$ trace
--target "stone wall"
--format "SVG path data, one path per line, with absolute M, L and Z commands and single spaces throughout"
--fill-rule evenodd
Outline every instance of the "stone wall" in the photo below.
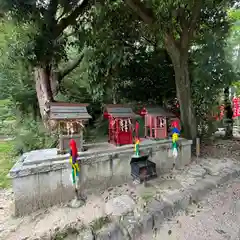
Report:
M 56 149 L 47 149 L 45 150 L 39 150 L 24 154 L 18 161 L 11 170 L 9 174 L 12 179 L 15 204 L 15 215 L 18 216 L 27 214 L 41 208 L 48 207 L 53 205 L 71 200 L 74 196 L 74 190 L 70 179 L 71 169 L 69 162 L 69 155 L 56 155 Z M 133 154 L 133 145 L 109 149 L 101 149 L 80 153 L 81 163 L 81 178 L 82 186 L 85 192 L 90 193 L 96 192 L 99 193 L 103 190 L 111 186 L 115 186 L 132 180 L 130 172 L 130 161 Z M 171 140 L 163 140 L 161 141 L 146 141 L 140 144 L 140 150 L 150 155 L 150 160 L 156 162 L 158 174 L 165 172 L 169 172 L 173 166 L 173 158 L 169 156 L 171 149 Z M 176 168 L 182 167 L 190 163 L 191 159 L 191 141 L 180 139 L 180 143 L 179 156 L 176 160 Z

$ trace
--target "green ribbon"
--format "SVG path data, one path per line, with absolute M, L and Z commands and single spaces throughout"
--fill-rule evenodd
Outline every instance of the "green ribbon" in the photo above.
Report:
M 172 145 L 172 149 L 177 148 L 177 142 L 173 142 Z

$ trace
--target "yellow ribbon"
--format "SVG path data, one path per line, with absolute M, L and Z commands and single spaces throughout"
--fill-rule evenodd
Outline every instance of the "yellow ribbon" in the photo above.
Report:
M 178 140 L 178 134 L 177 133 L 173 133 L 172 136 L 172 141 L 175 142 Z
M 80 172 L 80 168 L 78 163 L 77 162 L 73 164 L 72 159 L 72 157 L 70 157 L 70 163 L 74 171 L 74 175 L 77 176 L 77 172 Z
M 135 143 L 134 149 L 136 153 L 136 149 L 137 145 L 139 145 L 140 142 L 138 138 Z

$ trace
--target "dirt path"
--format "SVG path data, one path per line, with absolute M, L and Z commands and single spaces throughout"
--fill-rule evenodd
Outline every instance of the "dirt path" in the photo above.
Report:
M 15 218 L 10 214 L 12 214 L 13 196 L 11 190 L 0 190 L 0 239 L 16 240 L 25 239 L 29 239 L 29 237 L 35 237 L 40 236 L 44 233 L 53 230 L 61 229 L 67 224 L 75 223 L 77 219 L 81 225 L 89 225 L 93 221 L 102 217 L 106 215 L 105 210 L 105 202 L 112 198 L 122 195 L 127 194 L 132 195 L 132 197 L 136 196 L 136 188 L 132 185 L 125 184 L 114 188 L 110 188 L 103 192 L 99 196 L 93 195 L 89 196 L 85 205 L 80 208 L 71 208 L 66 205 L 68 204 L 59 205 L 46 209 L 40 210 L 28 216 L 23 217 L 19 218 Z
M 175 217 L 164 223 L 157 235 L 156 240 L 209 240 L 239 240 L 240 236 L 239 223 L 240 225 L 240 219 L 239 215 L 240 211 L 240 179 L 236 179 L 219 188 L 214 190 L 203 199 L 199 204 L 191 206 L 187 211 L 181 212 Z
M 28 216 L 20 218 L 15 218 L 11 216 L 12 195 L 10 190 L 5 191 L 1 191 L 0 196 L 0 203 L 1 207 L 0 212 L 0 239 L 14 240 L 28 238 L 26 237 L 41 236 L 45 232 L 47 232 L 52 229 L 53 230 L 60 228 L 67 223 L 76 222 L 76 218 L 84 224 L 87 224 L 91 222 L 96 218 L 103 216 L 104 212 L 104 203 L 101 198 L 93 196 L 89 198 L 86 205 L 78 209 L 74 209 L 70 208 L 65 205 L 60 205 L 47 209 L 38 211 Z

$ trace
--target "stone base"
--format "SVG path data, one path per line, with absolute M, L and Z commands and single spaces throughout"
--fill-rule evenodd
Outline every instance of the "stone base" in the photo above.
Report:
M 84 205 L 85 203 L 86 202 L 80 199 L 75 198 L 71 201 L 70 202 L 68 205 L 68 207 L 73 208 L 78 208 Z
M 56 204 L 71 201 L 75 195 L 71 180 L 71 167 L 69 163 L 69 155 L 57 155 L 57 149 L 46 149 L 29 152 L 23 155 L 17 162 L 11 170 L 9 174 L 12 179 L 15 205 L 15 215 L 19 216 L 28 214 L 39 209 L 49 207 Z M 106 146 L 107 143 L 100 143 L 90 147 L 88 151 L 79 153 L 81 163 L 80 178 L 82 190 L 87 193 L 99 192 L 112 186 L 116 186 L 123 183 L 132 181 L 130 161 L 134 151 L 134 145 L 129 145 L 118 147 L 113 147 L 112 145 Z M 171 147 L 171 139 L 159 141 L 144 141 L 140 143 L 140 151 L 150 155 L 149 159 L 156 164 L 157 174 L 165 173 L 171 171 L 174 161 L 176 164 L 176 168 L 180 168 L 190 163 L 191 159 L 191 146 L 192 142 L 184 139 L 179 139 L 180 147 L 178 159 L 176 160 L 168 157 L 168 152 Z M 103 149 L 100 148 L 101 145 L 105 145 Z

